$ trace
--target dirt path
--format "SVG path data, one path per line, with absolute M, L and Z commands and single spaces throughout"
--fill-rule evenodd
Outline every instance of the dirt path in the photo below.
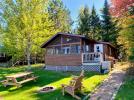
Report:
M 114 69 L 112 69 L 114 70 L 110 72 L 109 77 L 105 80 L 104 81 L 90 96 L 90 99 L 88 100 L 114 100 L 115 97 L 118 90 L 122 84 L 124 79 L 125 73 L 125 69 L 126 69 L 128 65 L 126 64 L 120 65 L 122 64 L 116 64 Z

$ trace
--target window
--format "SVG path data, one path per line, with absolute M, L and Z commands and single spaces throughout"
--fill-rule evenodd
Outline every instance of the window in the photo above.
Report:
M 50 55 L 54 54 L 54 49 L 52 48 L 47 48 L 47 54 L 52 54 Z
M 47 48 L 47 52 L 46 50 L 47 54 L 51 55 L 56 54 L 80 54 L 81 49 L 80 46 L 81 45 L 74 45 L 70 46 L 66 46 L 62 47 L 58 46 L 49 48 Z
M 70 47 L 63 47 L 62 50 L 63 50 L 63 54 L 70 54 Z
M 82 47 L 84 48 L 83 49 L 86 54 L 87 51 L 87 53 L 91 52 L 91 46 L 90 45 L 86 45 Z
M 55 47 L 55 54 L 60 54 L 61 52 L 61 48 L 59 47 Z
M 89 45 L 86 45 L 86 52 L 89 52 Z
M 47 48 L 47 54 L 53 55 L 54 54 L 61 54 L 61 47 L 57 46 L 58 47 Z
M 69 38 L 68 37 L 66 41 L 68 42 L 72 39 Z
M 72 45 L 71 48 L 71 54 L 79 54 L 81 49 L 80 50 L 80 46 L 78 45 Z
M 76 53 L 80 54 L 81 49 L 79 45 L 76 45 Z
M 97 52 L 100 52 L 100 50 L 99 46 L 95 47 L 97 48 Z

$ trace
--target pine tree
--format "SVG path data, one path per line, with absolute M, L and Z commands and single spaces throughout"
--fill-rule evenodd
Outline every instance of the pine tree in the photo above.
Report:
M 104 41 L 114 43 L 112 44 L 116 45 L 116 41 L 118 30 L 118 28 L 116 26 L 116 22 L 114 22 L 114 19 L 113 21 L 111 14 L 110 16 L 109 7 L 107 0 L 105 0 L 104 7 L 102 11 L 102 40 Z
M 62 32 L 70 32 L 71 30 L 72 20 L 71 19 L 69 10 L 65 7 L 62 1 L 63 0 L 50 0 L 48 8 L 48 12 L 50 15 L 50 19 L 52 19 L 54 21 L 55 25 L 54 24 L 55 29 L 58 29 Z
M 97 16 L 96 10 L 93 4 L 91 15 L 90 18 L 90 35 L 92 39 L 99 40 L 101 39 L 101 22 L 98 15 Z
M 90 15 L 90 14 L 88 6 L 84 6 L 86 7 L 82 7 L 79 12 L 78 21 L 78 32 L 80 35 L 84 35 L 88 37 L 89 37 L 90 29 L 90 21 L 89 23 L 90 19 L 89 21 Z

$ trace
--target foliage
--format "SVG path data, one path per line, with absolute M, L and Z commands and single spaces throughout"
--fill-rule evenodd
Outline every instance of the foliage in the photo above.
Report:
M 72 21 L 70 17 L 70 13 L 68 9 L 66 9 L 66 8 L 63 4 L 62 0 L 50 0 L 48 8 L 48 13 L 50 14 L 50 18 L 51 18 L 55 25 L 54 26 L 55 29 L 58 29 L 62 32 L 70 32 L 71 31 L 71 27 L 70 27 L 72 23 Z
M 134 85 L 134 81 L 133 77 L 128 77 L 130 76 L 126 77 L 124 84 L 121 86 L 115 98 L 115 100 L 132 100 L 134 97 L 133 92 L 134 94 L 134 88 L 133 90 L 134 86 L 133 83 Z M 127 91 L 127 92 L 126 93 L 126 91 Z
M 95 7 L 93 5 L 91 13 L 89 20 L 90 20 L 90 37 L 93 39 L 97 40 L 101 40 L 101 22 L 98 15 L 97 15 Z
M 117 41 L 118 39 L 118 44 L 121 45 L 122 45 L 122 52 L 123 50 L 125 54 L 126 52 L 126 57 L 129 58 L 130 61 L 134 60 L 134 56 L 133 58 L 134 53 L 133 50 L 134 44 L 133 40 L 134 42 L 134 16 L 133 18 L 134 14 L 134 8 L 133 4 L 134 0 L 111 0 L 112 3 L 111 8 L 111 13 L 114 17 L 115 15 L 117 19 L 118 17 L 119 22 L 118 22 L 121 28 L 121 31 L 120 29 L 119 35 Z
M 97 15 L 95 7 L 93 6 L 91 13 L 90 12 L 88 6 L 84 6 L 86 7 L 83 7 L 80 9 L 78 23 L 78 33 L 86 36 L 92 39 L 99 40 L 101 39 L 101 22 L 98 15 Z
M 90 28 L 89 24 L 90 26 L 89 20 L 90 14 L 88 6 L 84 6 L 86 7 L 81 7 L 79 12 L 78 21 L 78 32 L 80 35 L 84 35 L 88 37 L 89 37 Z
M 18 89 L 15 87 L 11 87 L 11 86 L 4 88 L 0 83 L 0 94 L 4 99 L 9 100 L 38 100 L 36 99 L 43 100 L 49 100 L 49 99 L 53 100 L 57 99 L 58 100 L 75 100 L 72 96 L 68 95 L 62 96 L 61 88 L 61 84 L 68 84 L 71 78 L 72 78 L 72 74 L 74 75 L 78 75 L 81 73 L 79 72 L 75 73 L 67 72 L 58 72 L 48 71 L 42 70 L 42 66 L 38 65 L 34 65 L 32 68 L 32 70 L 36 76 L 40 76 L 39 77 L 37 80 L 37 82 L 31 82 L 33 81 L 23 84 L 24 85 L 20 88 Z M 85 72 L 85 77 L 83 81 L 84 87 L 83 92 L 87 92 L 88 93 L 94 90 L 94 88 L 104 80 L 107 76 L 108 75 L 103 75 L 96 72 L 89 72 L 91 73 Z M 18 67 L 20 66 L 13 68 L 0 68 L 0 79 L 3 79 L 4 76 L 15 73 L 22 72 L 23 72 L 26 66 Z M 41 94 L 37 92 L 41 87 L 48 85 L 51 85 L 57 88 L 56 89 L 56 90 L 52 92 L 48 93 L 41 93 Z M 49 79 L 48 77 L 49 75 Z
M 117 16 L 124 16 L 124 14 L 126 14 L 129 9 L 129 7 L 133 5 L 134 1 L 134 0 L 111 0 L 112 3 L 111 10 L 112 15 Z
M 123 17 L 122 17 L 120 21 L 122 29 L 119 33 L 118 42 L 119 44 L 123 45 L 123 47 L 125 50 L 128 56 L 131 56 L 129 55 L 133 56 L 134 54 L 133 50 L 134 44 L 134 18 L 130 16 L 125 16 Z
M 107 1 L 108 0 L 105 0 L 104 7 L 102 11 L 102 34 L 103 32 L 102 36 L 102 40 L 106 42 L 110 42 L 114 45 L 118 44 L 116 43 L 116 39 L 118 34 L 118 28 L 116 26 L 117 22 L 116 24 L 116 20 L 113 19 L 109 11 L 109 5 Z
M 130 46 L 130 54 L 128 59 L 130 62 L 130 63 L 134 64 L 134 43 L 131 48 Z M 132 43 L 134 40 L 132 41 L 131 41 Z M 133 37 L 134 38 L 134 35 L 133 36 Z
M 0 2 L 0 7 L 1 11 L 0 16 L 2 22 L 0 23 L 2 27 L 1 30 L 4 35 L 3 37 L 4 51 L 8 53 L 8 55 L 11 55 L 14 60 L 19 59 L 27 59 L 29 63 L 27 64 L 30 64 L 30 57 L 36 55 L 43 55 L 42 50 L 40 46 L 53 35 L 58 32 L 63 31 L 64 27 L 66 31 L 69 30 L 71 24 L 67 23 L 65 23 L 65 19 L 67 22 L 68 18 L 67 20 L 68 17 L 63 17 L 63 15 L 61 20 L 61 16 L 62 12 L 64 16 L 67 16 L 68 12 L 63 9 L 63 8 L 59 6 L 58 11 L 62 11 L 59 13 L 51 13 L 48 11 L 49 1 L 47 0 L 28 0 L 30 1 L 24 0 L 3 0 L 1 1 Z M 55 21 L 50 18 L 52 16 L 58 16 L 54 19 L 62 23 L 60 25 L 61 28 L 55 28 Z

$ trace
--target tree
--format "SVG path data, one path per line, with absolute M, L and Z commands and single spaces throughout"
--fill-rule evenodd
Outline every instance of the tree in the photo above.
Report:
M 102 40 L 107 42 L 111 42 L 112 44 L 116 45 L 116 40 L 118 33 L 117 35 L 118 31 L 118 28 L 116 26 L 116 21 L 114 21 L 109 11 L 109 6 L 107 0 L 105 0 L 104 7 L 102 11 Z
M 31 55 L 35 53 L 39 53 L 42 51 L 40 47 L 42 43 L 50 37 L 50 36 L 58 31 L 54 29 L 54 24 L 52 20 L 50 20 L 49 15 L 47 11 L 47 0 L 7 0 L 3 0 L 1 1 L 0 2 L 0 6 L 1 12 L 0 17 L 3 21 L 4 22 L 0 23 L 2 26 L 3 38 L 4 50 L 10 55 L 11 55 L 14 60 L 23 58 L 26 56 L 28 64 L 29 67 L 30 65 L 30 59 Z M 1 24 L 5 23 L 4 24 L 4 25 Z
M 126 55 L 126 58 L 132 59 L 132 57 L 134 62 L 134 56 L 133 58 L 134 52 L 134 41 L 133 43 L 134 39 L 134 6 L 133 4 L 134 0 L 111 0 L 112 4 L 111 9 L 111 13 L 114 17 L 115 15 L 117 19 L 118 17 L 118 24 L 120 25 L 121 29 L 119 33 L 119 35 L 117 39 L 118 44 L 122 46 L 122 52 L 123 50 Z
M 89 23 L 90 19 L 90 14 L 88 6 L 87 6 L 80 8 L 80 9 L 78 17 L 78 32 L 80 35 L 84 35 L 88 37 L 89 37 L 90 29 L 90 21 Z
M 130 6 L 132 6 L 134 2 L 134 0 L 111 0 L 112 3 L 111 10 L 112 15 L 120 17 L 118 16 L 124 16 L 127 12 L 129 10 Z
M 92 39 L 99 40 L 101 39 L 101 22 L 98 15 L 97 15 L 95 7 L 93 5 L 91 15 L 90 16 L 90 20 L 89 18 L 90 22 L 90 35 Z
M 48 13 L 50 14 L 50 18 L 54 21 L 55 25 L 54 24 L 55 29 L 58 29 L 62 32 L 70 32 L 71 30 L 72 20 L 71 19 L 69 10 L 67 9 L 66 8 L 63 4 L 64 3 L 60 0 L 50 0 L 48 8 Z
M 119 33 L 118 40 L 118 44 L 122 45 L 124 50 L 125 50 L 125 51 L 127 55 L 127 57 L 129 57 L 131 61 L 133 59 L 134 62 L 134 56 L 133 58 L 134 52 L 134 19 L 133 15 L 134 17 L 134 12 L 132 12 L 130 11 L 132 10 L 128 11 L 127 15 L 125 15 L 125 16 L 120 18 L 120 23 L 122 24 L 120 24 L 122 29 L 121 30 Z M 133 10 L 133 7 L 132 8 Z

